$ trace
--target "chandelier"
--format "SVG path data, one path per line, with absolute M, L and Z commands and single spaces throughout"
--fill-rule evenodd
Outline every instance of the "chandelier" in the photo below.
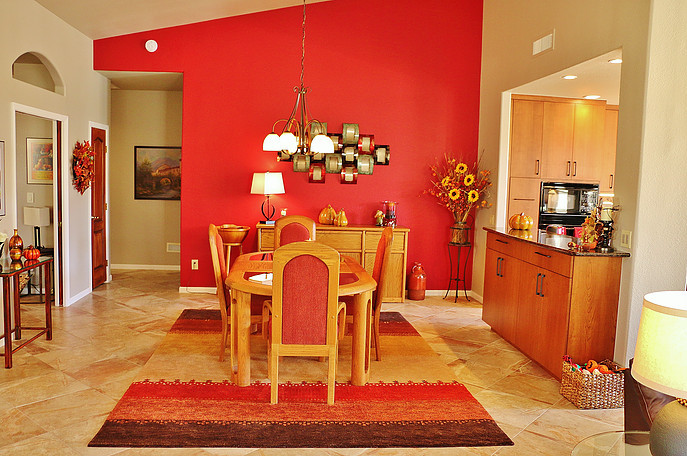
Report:
M 304 86 L 305 35 L 306 11 L 306 1 L 304 0 L 303 5 L 302 38 L 302 48 L 300 82 L 300 86 L 294 87 L 294 91 L 297 95 L 295 103 L 290 116 L 286 119 L 279 119 L 273 125 L 271 133 L 267 135 L 263 143 L 263 151 L 270 151 L 288 153 L 289 155 L 300 154 L 308 155 L 334 152 L 334 146 L 332 140 L 326 134 L 325 124 L 316 119 L 309 119 L 306 100 L 306 95 L 309 89 Z M 280 135 L 275 133 L 276 125 L 283 121 L 285 124 Z

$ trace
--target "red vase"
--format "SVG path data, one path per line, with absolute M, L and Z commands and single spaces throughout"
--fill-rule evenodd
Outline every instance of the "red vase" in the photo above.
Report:
M 425 300 L 426 282 L 426 275 L 423 267 L 420 262 L 415 262 L 411 269 L 411 273 L 408 280 L 408 297 L 412 300 Z

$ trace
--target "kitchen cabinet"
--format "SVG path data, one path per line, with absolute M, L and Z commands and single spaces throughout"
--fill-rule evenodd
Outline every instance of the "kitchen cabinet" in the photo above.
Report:
M 342 227 L 317 224 L 315 237 L 317 241 L 335 248 L 342 254 L 353 258 L 357 261 L 372 275 L 377 246 L 384 228 L 375 226 L 350 226 Z M 386 278 L 386 295 L 382 301 L 389 302 L 403 302 L 405 297 L 407 257 L 409 228 L 397 226 L 394 230 L 394 236 L 389 257 L 389 265 L 388 274 Z M 270 251 L 274 249 L 274 225 L 257 224 L 258 251 Z
M 542 179 L 549 181 L 581 181 L 588 182 L 600 180 L 603 160 L 602 156 L 605 118 L 605 102 L 595 100 L 574 102 L 566 99 L 559 101 L 545 101 L 543 109 L 542 164 Z
M 512 95 L 510 151 L 510 177 L 539 178 L 541 174 L 543 113 L 543 102 L 527 98 L 523 99 L 516 95 Z
M 615 168 L 617 141 L 618 105 L 607 105 L 605 112 L 605 121 L 603 145 L 603 159 L 602 170 L 600 174 L 599 189 L 600 193 L 614 193 L 615 181 Z
M 513 214 L 525 213 L 533 218 L 533 227 L 537 228 L 538 222 L 540 201 L 541 183 L 541 179 L 511 177 L 509 186 L 508 209 L 508 221 Z
M 613 358 L 622 259 L 628 253 L 578 253 L 556 248 L 539 242 L 520 239 L 499 230 L 487 228 L 487 243 L 483 300 L 483 320 L 504 338 L 560 380 L 562 356 L 568 354 L 578 362 Z

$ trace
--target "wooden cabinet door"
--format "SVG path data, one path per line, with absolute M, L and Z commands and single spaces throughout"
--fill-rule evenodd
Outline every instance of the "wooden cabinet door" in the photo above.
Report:
M 599 185 L 599 189 L 600 193 L 613 193 L 615 185 L 615 164 L 616 158 L 617 136 L 618 110 L 618 106 L 607 105 L 605 112 L 605 118 L 603 146 L 602 152 L 603 160 L 602 170 L 600 174 Z
M 540 201 L 541 183 L 541 179 L 519 178 L 512 177 L 510 180 L 509 190 L 508 219 L 515 214 L 525 213 L 533 218 L 533 229 L 536 230 L 538 225 L 538 220 Z
M 561 377 L 562 356 L 566 355 L 568 327 L 568 318 L 570 303 L 570 279 L 545 269 L 539 269 L 539 298 L 541 302 L 541 307 L 538 324 L 538 333 L 541 338 L 537 346 L 535 361 L 557 377 Z
M 567 102 L 544 102 L 543 113 L 542 156 L 542 178 L 549 181 L 562 180 L 571 180 L 573 167 L 572 155 L 575 112 L 575 105 Z
M 571 176 L 573 180 L 584 181 L 600 181 L 603 170 L 603 152 L 604 130 L 606 115 L 605 102 L 577 104 L 575 106 L 572 164 Z
M 510 177 L 540 177 L 541 169 L 543 102 L 539 101 L 521 100 L 513 98 L 512 103 L 510 149 Z
M 539 279 L 538 273 L 539 269 L 528 263 L 522 262 L 520 272 L 517 311 L 515 321 L 514 335 L 512 341 L 520 350 L 536 361 L 537 346 L 543 341 L 538 333 L 539 323 L 541 317 L 541 300 L 538 295 Z
M 485 267 L 485 280 L 483 302 L 483 320 L 487 323 L 506 340 L 511 340 L 515 332 L 518 297 L 520 261 L 503 253 L 487 248 Z

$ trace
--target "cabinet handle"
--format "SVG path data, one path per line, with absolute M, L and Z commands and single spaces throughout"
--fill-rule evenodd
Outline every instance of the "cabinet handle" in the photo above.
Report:
M 573 176 L 577 176 L 576 175 L 577 164 L 575 160 L 573 163 Z
M 611 189 L 613 188 L 614 180 L 614 175 L 612 174 L 610 174 L 609 183 L 609 188 Z
M 541 256 L 548 258 L 551 258 L 551 255 L 549 255 L 536 251 L 534 253 Z
M 566 174 L 566 176 L 570 176 L 571 168 L 571 161 L 567 161 Z
M 540 161 L 538 158 L 535 162 L 535 175 L 539 175 L 540 171 Z
M 539 294 L 540 297 L 544 297 L 543 290 L 543 286 L 545 275 L 546 274 L 541 274 L 541 278 Z
M 503 258 L 501 257 L 497 257 L 496 274 L 499 277 L 503 277 L 501 273 L 501 263 L 503 260 Z
M 499 242 L 504 244 L 508 244 L 510 243 L 506 241 L 498 238 L 494 240 L 497 242 Z
M 536 295 L 539 295 L 539 284 L 540 278 L 542 274 L 540 273 L 537 274 L 537 279 L 536 283 L 535 292 Z

